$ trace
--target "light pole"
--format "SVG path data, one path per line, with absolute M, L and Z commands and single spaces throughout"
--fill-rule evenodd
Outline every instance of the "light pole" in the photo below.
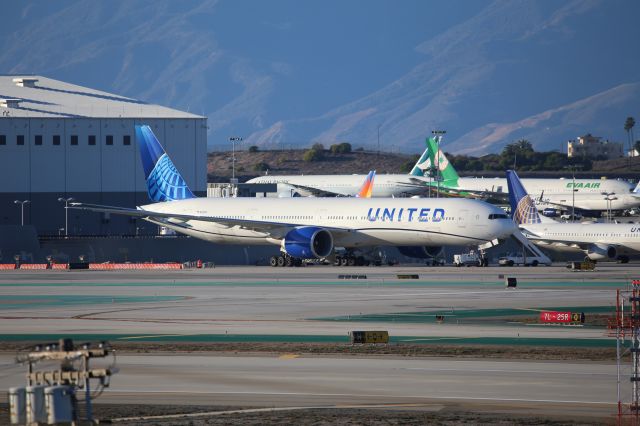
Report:
M 240 142 L 244 139 L 241 137 L 233 136 L 235 137 L 229 137 L 229 140 L 232 144 L 232 178 L 231 183 L 233 184 L 237 183 L 235 177 L 235 164 L 236 160 L 235 155 L 235 144 Z
M 378 123 L 377 130 L 377 143 L 378 147 L 377 154 L 379 157 L 380 153 L 380 129 L 381 125 L 379 124 Z
M 24 226 L 24 205 L 30 203 L 30 200 L 14 200 L 15 205 L 16 204 L 20 204 L 21 206 L 21 226 Z
M 440 143 L 443 136 L 447 132 L 444 130 L 433 130 L 432 133 L 435 137 L 436 144 L 437 150 L 435 154 L 436 164 L 436 171 L 437 191 L 436 198 L 439 198 L 440 188 L 440 182 L 441 180 L 439 163 L 440 159 Z
M 576 168 L 574 164 L 567 166 L 564 167 L 569 169 L 572 173 L 572 205 L 571 222 L 575 222 L 575 193 L 577 190 L 575 187 L 575 172 Z
M 608 222 L 611 222 L 612 210 L 612 201 L 617 200 L 618 198 L 614 196 L 616 192 L 604 192 L 600 193 L 604 196 L 604 200 L 606 200 L 607 204 L 607 216 Z
M 60 202 L 64 202 L 65 204 L 65 237 L 68 236 L 68 203 L 75 200 L 75 199 L 71 197 L 67 198 L 60 197 L 58 200 Z

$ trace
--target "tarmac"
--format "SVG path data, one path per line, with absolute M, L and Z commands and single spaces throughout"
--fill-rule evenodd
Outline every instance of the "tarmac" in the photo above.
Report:
M 554 327 L 514 323 L 512 319 L 519 316 L 535 317 L 543 310 L 603 313 L 615 304 L 615 288 L 623 287 L 634 274 L 635 266 L 611 265 L 594 272 L 571 272 L 561 267 L 537 268 L 417 268 L 413 267 L 343 268 L 316 266 L 303 268 L 227 267 L 203 270 L 165 271 L 4 271 L 0 275 L 0 339 L 34 335 L 119 335 L 124 339 L 143 339 L 171 335 L 182 340 L 205 335 L 254 335 L 258 341 L 269 335 L 322 335 L 346 337 L 350 331 L 358 329 L 387 329 L 391 335 L 416 337 L 605 339 L 602 329 L 590 327 Z M 516 289 L 506 289 L 502 275 L 517 277 L 519 282 Z M 337 279 L 345 275 L 367 275 L 367 279 Z M 419 274 L 419 279 L 397 279 L 399 275 Z M 436 315 L 444 315 L 444 323 L 435 322 Z
M 623 288 L 639 275 L 640 265 L 601 264 L 592 272 L 573 272 L 560 265 L 534 268 L 379 267 L 342 268 L 316 265 L 302 268 L 220 267 L 215 269 L 166 271 L 0 271 L 0 342 L 49 342 L 61 337 L 88 340 L 104 339 L 127 342 L 230 342 L 347 342 L 350 330 L 388 330 L 393 343 L 430 344 L 436 343 L 584 347 L 615 347 L 615 342 L 601 325 L 543 326 L 536 321 L 542 310 L 583 312 L 587 315 L 613 315 L 616 289 Z M 355 356 L 264 355 L 182 354 L 118 355 L 119 372 L 101 402 L 229 405 L 246 407 L 291 406 L 313 407 L 344 404 L 417 404 L 425 407 L 445 401 L 500 404 L 525 412 L 592 412 L 602 416 L 615 411 L 616 364 L 612 362 L 447 359 Z M 24 383 L 24 371 L 12 364 L 11 355 L 0 355 L 0 391 Z M 517 288 L 505 288 L 505 277 L 517 277 Z M 342 279 L 338 275 L 366 275 L 366 279 Z M 400 279 L 398 275 L 416 275 L 419 279 Z

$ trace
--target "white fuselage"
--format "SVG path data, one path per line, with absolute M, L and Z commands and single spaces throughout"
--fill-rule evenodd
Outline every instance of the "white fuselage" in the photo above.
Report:
M 278 236 L 278 228 L 289 229 L 300 226 L 314 226 L 326 229 L 332 233 L 335 247 L 354 247 L 384 245 L 430 246 L 457 245 L 478 245 L 499 238 L 505 238 L 515 230 L 515 226 L 501 209 L 481 201 L 464 199 L 427 199 L 297 198 L 266 199 L 246 198 L 197 198 L 145 205 L 139 208 L 153 212 L 203 216 L 210 219 L 189 221 L 153 219 L 149 221 L 167 226 L 179 232 L 213 242 L 236 244 L 280 244 L 283 236 Z M 215 222 L 212 218 L 233 219 L 248 222 L 231 226 Z
M 278 185 L 278 195 L 294 189 L 306 197 L 313 193 L 303 190 L 304 187 L 311 188 L 343 196 L 354 196 L 363 185 L 366 175 L 351 174 L 353 175 L 303 175 L 261 176 L 248 180 L 247 183 L 274 183 Z M 372 197 L 396 197 L 423 194 L 428 192 L 427 178 L 405 174 L 380 174 L 375 177 L 372 193 Z
M 565 249 L 587 251 L 599 248 L 605 250 L 610 246 L 616 247 L 619 254 L 635 254 L 640 252 L 640 225 L 636 224 L 577 223 L 558 223 L 551 222 L 547 223 L 519 225 L 526 237 L 536 244 L 561 250 Z
M 640 205 L 640 199 L 631 194 L 633 186 L 623 180 L 595 179 L 551 179 L 532 178 L 528 179 L 520 179 L 528 194 L 534 199 L 539 210 L 560 205 L 569 208 L 574 204 L 576 209 L 602 211 L 610 209 L 619 210 L 625 209 Z M 465 191 L 503 193 L 508 193 L 507 181 L 503 178 L 458 178 L 458 190 Z M 603 192 L 614 194 L 617 199 L 609 202 L 604 199 Z

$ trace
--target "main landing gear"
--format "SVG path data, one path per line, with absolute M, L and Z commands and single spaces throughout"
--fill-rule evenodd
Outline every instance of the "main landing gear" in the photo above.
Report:
M 298 258 L 291 257 L 289 254 L 284 253 L 278 256 L 271 256 L 270 261 L 270 266 L 275 267 L 293 267 L 293 266 L 297 267 L 302 266 L 302 260 Z

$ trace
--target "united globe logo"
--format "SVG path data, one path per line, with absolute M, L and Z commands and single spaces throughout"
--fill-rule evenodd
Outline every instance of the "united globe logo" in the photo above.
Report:
M 531 197 L 527 195 L 520 200 L 514 213 L 514 218 L 516 223 L 523 224 L 530 224 L 541 223 L 535 204 Z

